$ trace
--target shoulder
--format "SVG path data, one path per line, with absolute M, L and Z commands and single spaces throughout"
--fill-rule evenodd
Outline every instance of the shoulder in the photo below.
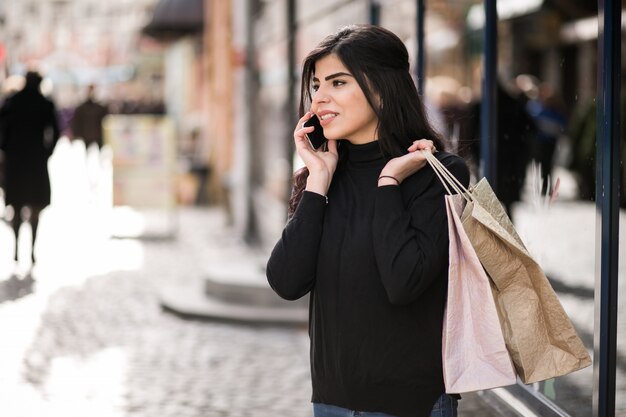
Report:
M 465 160 L 461 157 L 455 154 L 443 151 L 439 151 L 434 154 L 437 159 L 458 179 L 466 186 L 469 181 L 469 170 Z M 426 166 L 407 179 L 408 180 L 426 185 L 435 179 L 439 181 L 434 171 L 430 165 L 426 163 Z
M 470 177 L 469 170 L 467 164 L 464 159 L 459 156 L 458 155 L 446 152 L 437 152 L 435 155 L 440 162 L 466 187 L 469 185 L 469 181 Z
M 446 190 L 431 166 L 427 165 L 405 180 L 402 185 L 403 191 L 406 199 L 413 200 L 425 195 L 442 195 L 446 194 Z M 440 151 L 434 155 L 466 188 L 469 183 L 469 170 L 463 158 L 451 153 Z

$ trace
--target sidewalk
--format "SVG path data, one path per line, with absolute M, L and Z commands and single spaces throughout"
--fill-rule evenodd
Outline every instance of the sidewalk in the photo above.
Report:
M 13 417 L 124 416 L 158 417 L 285 416 L 310 416 L 307 335 L 303 329 L 257 326 L 210 321 L 184 320 L 161 310 L 156 290 L 162 285 L 185 285 L 201 276 L 207 252 L 193 251 L 193 240 L 215 240 L 220 233 L 212 230 L 211 213 L 181 212 L 181 226 L 192 233 L 181 233 L 179 240 L 148 241 L 99 239 L 83 240 L 79 243 L 94 250 L 55 244 L 55 239 L 41 237 L 41 262 L 32 272 L 35 282 L 33 293 L 14 300 L 0 303 L 0 324 L 4 330 L 0 368 L 0 414 Z M 9 229 L 0 224 L 0 244 L 5 247 L 12 243 Z M 75 216 L 74 220 L 82 231 L 64 229 L 67 234 L 88 234 L 87 224 Z M 49 211 L 45 220 L 49 229 L 56 213 Z M 8 253 L 2 250 L 4 264 Z

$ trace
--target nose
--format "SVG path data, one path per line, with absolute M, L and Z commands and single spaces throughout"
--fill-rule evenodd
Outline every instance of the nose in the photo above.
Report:
M 326 94 L 321 88 L 313 94 L 312 100 L 312 104 L 320 104 L 327 103 L 331 100 L 328 94 Z

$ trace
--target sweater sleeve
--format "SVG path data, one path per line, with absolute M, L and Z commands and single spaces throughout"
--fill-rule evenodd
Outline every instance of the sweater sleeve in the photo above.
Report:
M 268 282 L 274 291 L 281 297 L 288 300 L 295 300 L 307 294 L 314 287 L 319 247 L 322 234 L 326 201 L 325 197 L 319 194 L 305 191 L 295 212 L 283 231 L 280 239 L 275 246 L 268 261 L 266 270 Z
M 429 171 L 422 173 L 420 180 L 424 185 L 418 187 L 423 191 L 405 203 L 401 188 L 397 186 L 382 186 L 377 189 L 373 223 L 375 256 L 384 288 L 391 303 L 400 305 L 412 303 L 428 288 L 433 281 L 441 277 L 448 265 L 448 237 L 447 216 L 444 197 L 446 192 L 441 183 L 429 167 L 425 167 Z M 469 181 L 469 172 L 463 160 L 455 156 L 446 167 L 466 186 Z

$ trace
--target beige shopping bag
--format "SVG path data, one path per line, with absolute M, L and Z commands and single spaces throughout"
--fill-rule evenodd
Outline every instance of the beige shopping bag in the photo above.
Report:
M 442 353 L 445 386 L 447 393 L 463 393 L 516 384 L 516 374 L 505 344 L 489 280 L 464 230 L 459 215 L 462 211 L 465 201 L 462 195 L 446 195 L 449 237 L 449 264 L 447 304 L 444 319 Z
M 526 249 L 500 203 L 486 180 L 482 179 L 472 190 L 474 201 L 468 204 L 462 216 L 463 225 L 471 241 L 482 264 L 495 284 L 494 294 L 500 315 L 504 336 L 517 370 L 524 383 L 531 383 L 567 374 L 590 365 L 591 359 L 560 303 L 545 274 Z
M 494 283 L 494 295 L 507 348 L 517 371 L 524 383 L 531 383 L 567 374 L 590 365 L 591 359 L 560 303 L 546 276 L 538 264 L 533 260 L 514 228 L 504 209 L 486 180 L 482 179 L 470 191 L 464 190 L 470 201 L 466 206 L 461 217 L 464 228 L 483 266 Z M 456 180 L 431 154 L 428 158 L 430 165 L 437 165 L 448 182 Z

